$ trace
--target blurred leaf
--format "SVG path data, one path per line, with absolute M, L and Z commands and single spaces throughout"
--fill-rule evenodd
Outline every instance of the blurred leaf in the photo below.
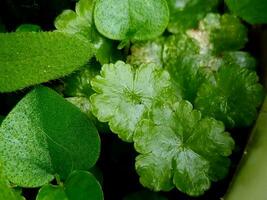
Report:
M 226 3 L 231 11 L 238 16 L 239 16 L 245 20 L 246 21 L 252 24 L 266 24 L 267 22 L 267 11 L 266 13 L 267 7 L 267 1 L 265 0 L 243 0 L 239 1 L 235 0 L 225 0 Z

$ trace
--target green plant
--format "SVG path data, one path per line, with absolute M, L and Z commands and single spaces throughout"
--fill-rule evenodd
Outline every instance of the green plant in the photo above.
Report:
M 102 134 L 112 132 L 125 142 L 132 143 L 136 151 L 135 168 L 141 184 L 153 191 L 169 191 L 175 188 L 190 196 L 198 196 L 204 194 L 210 187 L 213 182 L 221 180 L 227 175 L 231 163 L 229 157 L 235 149 L 235 142 L 231 135 L 234 128 L 245 128 L 251 126 L 257 117 L 257 111 L 263 100 L 265 93 L 257 75 L 256 61 L 250 53 L 243 50 L 248 40 L 248 28 L 233 14 L 216 12 L 221 1 L 160 0 L 156 1 L 148 0 L 119 0 L 80 0 L 76 5 L 75 10 L 65 10 L 54 20 L 56 30 L 45 32 L 38 26 L 24 23 L 12 33 L 0 33 L 0 93 L 23 91 L 27 93 L 7 115 L 0 118 L 0 173 L 3 178 L 0 183 L 0 198 L 23 199 L 19 189 L 13 187 L 40 188 L 36 200 L 52 199 L 86 199 L 99 200 L 104 198 L 101 186 L 92 174 L 100 153 L 100 140 L 98 132 Z M 265 13 L 255 22 L 244 12 L 240 13 L 234 1 L 225 1 L 232 11 L 251 23 L 264 22 Z M 147 198 L 166 199 L 154 193 L 141 192 L 124 198 L 129 199 Z M 60 80 L 43 86 L 39 85 L 52 80 Z M 4 25 L 0 32 L 5 32 Z

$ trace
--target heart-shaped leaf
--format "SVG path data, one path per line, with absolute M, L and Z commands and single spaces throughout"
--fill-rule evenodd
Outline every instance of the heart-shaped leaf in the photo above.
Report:
M 100 146 L 99 136 L 95 127 L 89 119 L 80 110 L 53 91 L 44 87 L 38 87 L 24 97 L 8 115 L 3 122 L 0 129 L 0 161 L 3 165 L 3 170 L 8 180 L 17 185 L 27 187 L 35 187 L 40 186 L 49 182 L 53 179 L 55 174 L 59 174 L 61 180 L 67 178 L 70 172 L 76 169 L 88 169 L 94 165 L 99 156 Z

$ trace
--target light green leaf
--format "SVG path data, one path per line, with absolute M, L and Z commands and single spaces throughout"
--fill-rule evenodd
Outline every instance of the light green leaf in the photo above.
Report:
M 69 177 L 64 185 L 64 188 L 63 186 L 59 186 L 47 185 L 42 187 L 39 192 L 36 200 L 102 200 L 104 199 L 102 190 L 100 185 L 93 175 L 91 173 L 84 171 L 74 171 Z
M 170 10 L 170 21 L 168 26 L 168 30 L 173 33 L 177 33 L 184 30 L 197 27 L 198 21 L 204 17 L 207 13 L 212 11 L 216 9 L 217 6 L 219 1 L 217 0 L 167 0 Z
M 169 19 L 169 11 L 168 6 L 165 0 L 156 0 L 158 1 L 150 0 L 120 0 L 119 2 L 116 0 L 98 0 L 95 5 L 94 18 L 96 26 L 99 32 L 110 39 L 126 41 L 133 40 L 145 40 L 152 39 L 162 34 L 167 26 Z
M 96 29 L 93 20 L 93 12 L 95 1 L 93 0 L 80 0 L 76 5 L 75 12 L 71 10 L 66 10 L 57 17 L 55 21 L 55 26 L 59 32 L 64 32 L 69 33 L 81 38 L 81 39 L 86 41 L 90 41 L 95 49 L 95 55 L 98 61 L 102 64 L 108 63 L 112 61 L 114 57 L 116 57 L 118 53 L 115 46 L 112 41 L 100 35 Z
M 85 42 L 76 37 L 67 34 L 56 32 L 20 32 L 16 33 L 0 33 L 0 92 L 9 92 L 21 89 L 26 87 L 62 77 L 69 74 L 86 63 L 93 55 L 92 48 L 89 42 Z
M 234 65 L 230 66 L 224 65 L 219 68 L 218 72 L 214 76 L 215 80 L 211 82 L 204 83 L 200 88 L 198 92 L 197 97 L 194 104 L 196 109 L 199 109 L 204 115 L 213 117 L 219 120 L 223 121 L 228 128 L 237 127 L 243 127 L 250 126 L 255 119 L 257 115 L 257 107 L 261 104 L 264 95 L 263 88 L 258 82 L 258 77 L 256 73 L 248 69 L 239 67 Z
M 16 28 L 16 32 L 37 32 L 42 31 L 41 27 L 39 25 L 31 24 L 22 24 Z
M 267 4 L 266 0 L 244 0 L 240 1 L 234 0 L 225 0 L 226 3 L 230 10 L 235 14 L 239 16 L 245 20 L 246 21 L 252 24 L 266 24 L 267 22 L 267 11 L 266 13 L 267 8 Z
M 161 103 L 155 104 L 147 119 L 141 121 L 134 136 L 135 149 L 141 154 L 136 159 L 136 170 L 140 177 L 140 180 L 143 185 L 155 191 L 163 190 L 164 191 L 169 191 L 175 186 L 181 191 L 192 196 L 197 196 L 203 194 L 210 186 L 210 182 L 223 178 L 227 174 L 229 163 L 227 156 L 229 156 L 234 146 L 234 142 L 228 133 L 224 132 L 224 124 L 211 118 L 206 118 L 202 119 L 199 111 L 192 109 L 192 105 L 188 102 L 183 100 L 174 104 L 166 104 Z
M 133 68 L 132 66 L 119 60 L 116 64 L 104 65 L 100 73 L 101 75 L 95 77 L 91 82 L 92 87 L 97 93 L 93 95 L 90 98 L 92 105 L 92 113 L 102 122 L 109 122 L 109 125 L 112 131 L 117 134 L 122 139 L 126 141 L 132 141 L 133 134 L 137 124 L 142 119 L 145 112 L 149 110 L 153 101 L 155 101 L 165 97 L 171 98 L 173 96 L 169 74 L 154 64 L 148 64 L 142 65 L 138 68 Z
M 8 115 L 3 122 L 0 129 L 0 159 L 3 163 L 3 170 L 8 180 L 15 184 L 24 187 L 37 187 L 45 184 L 49 182 L 53 179 L 55 174 L 59 174 L 60 178 L 64 180 L 68 176 L 70 172 L 76 169 L 88 169 L 93 166 L 98 158 L 100 149 L 100 140 L 95 127 L 79 109 L 66 101 L 56 93 L 48 88 L 38 87 L 25 96 Z

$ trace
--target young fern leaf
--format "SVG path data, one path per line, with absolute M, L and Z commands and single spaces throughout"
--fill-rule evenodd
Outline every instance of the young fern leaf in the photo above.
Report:
M 170 79 L 168 72 L 153 64 L 148 64 L 142 65 L 138 68 L 133 68 L 132 66 L 121 61 L 116 63 L 103 66 L 99 76 L 96 76 L 91 82 L 92 88 L 97 92 L 90 97 L 92 105 L 92 113 L 102 122 L 109 122 L 109 125 L 112 131 L 117 134 L 122 140 L 130 142 L 132 141 L 133 134 L 138 122 L 142 119 L 144 115 L 150 108 L 153 102 L 165 97 L 170 98 L 173 96 Z
M 26 87 L 55 79 L 69 74 L 85 64 L 93 55 L 92 47 L 89 42 L 85 42 L 76 37 L 67 34 L 56 32 L 18 32 L 14 33 L 0 33 L 0 92 L 9 92 L 21 89 Z
M 224 124 L 212 118 L 201 118 L 200 112 L 192 109 L 192 105 L 188 102 L 183 100 L 173 104 L 163 103 L 156 103 L 152 108 L 148 118 L 141 121 L 138 126 L 134 135 L 134 140 L 135 148 L 140 154 L 136 159 L 136 168 L 137 172 L 140 176 L 140 182 L 145 186 L 153 190 L 158 191 L 162 190 L 169 191 L 175 186 L 181 191 L 192 196 L 197 196 L 202 194 L 210 187 L 211 181 L 216 181 L 222 178 L 227 174 L 229 163 L 227 156 L 229 156 L 234 146 L 234 142 L 228 133 L 224 132 Z

